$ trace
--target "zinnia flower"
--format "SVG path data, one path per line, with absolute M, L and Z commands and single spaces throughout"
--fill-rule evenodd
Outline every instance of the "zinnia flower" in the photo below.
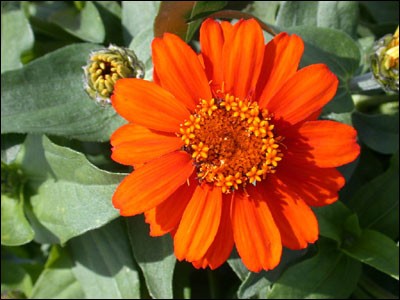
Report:
M 159 236 L 169 233 L 173 236 L 175 256 L 180 260 L 187 260 L 198 268 L 216 268 L 227 260 L 234 246 L 248 269 L 255 272 L 275 268 L 281 260 L 282 246 L 292 249 L 302 249 L 317 240 L 319 231 L 316 217 L 310 207 L 327 205 L 337 200 L 337 192 L 345 185 L 344 177 L 334 168 L 354 160 L 360 152 L 356 140 L 356 131 L 348 125 L 326 120 L 317 120 L 320 110 L 336 94 L 338 79 L 324 64 L 315 64 L 297 70 L 304 48 L 303 41 L 297 36 L 280 33 L 265 46 L 262 30 L 255 20 L 241 20 L 234 25 L 209 19 L 201 25 L 200 34 L 201 53 L 197 55 L 188 45 L 177 36 L 166 32 L 162 38 L 155 38 L 152 44 L 152 52 L 154 67 L 154 83 L 138 79 L 121 79 L 117 81 L 111 103 L 118 113 L 130 122 L 111 135 L 112 158 L 119 163 L 134 166 L 135 170 L 120 183 L 113 197 L 113 204 L 124 217 L 144 213 L 152 236 Z

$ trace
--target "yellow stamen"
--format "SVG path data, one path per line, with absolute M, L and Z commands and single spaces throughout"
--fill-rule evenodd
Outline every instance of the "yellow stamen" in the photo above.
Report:
M 272 117 L 267 110 L 259 108 L 257 103 L 244 99 L 240 99 L 228 94 L 220 98 L 202 99 L 191 116 L 182 123 L 178 134 L 186 145 L 183 149 L 191 155 L 195 162 L 198 180 L 220 187 L 223 193 L 227 193 L 245 186 L 249 183 L 254 184 L 266 178 L 267 174 L 275 172 L 278 162 L 282 160 L 283 155 L 280 149 L 280 145 L 283 138 L 274 134 L 274 127 L 272 123 Z

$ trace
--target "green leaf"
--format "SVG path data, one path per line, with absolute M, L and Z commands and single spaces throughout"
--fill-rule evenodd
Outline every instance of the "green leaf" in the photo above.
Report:
M 2 257 L 1 264 L 1 287 L 2 299 L 4 294 L 13 294 L 13 292 L 18 291 L 23 292 L 27 296 L 31 292 L 33 284 L 31 277 L 27 271 L 21 264 L 11 261 L 3 260 Z M 3 248 L 2 250 L 2 256 L 3 254 Z M 21 297 L 16 297 L 17 299 Z
M 269 288 L 272 283 L 265 275 L 266 275 L 264 271 L 258 273 L 254 273 L 250 272 L 246 278 L 244 280 L 240 286 L 237 292 L 237 295 L 238 299 L 249 299 L 253 297 L 258 294 L 263 294 L 265 289 Z
M 356 35 L 357 26 L 359 23 L 359 10 L 357 1 L 318 1 L 317 22 L 317 26 L 320 27 L 332 28 L 337 29 L 343 31 L 353 37 L 357 36 Z
M 161 1 L 122 1 L 122 25 L 124 29 L 124 36 L 125 44 L 128 45 L 132 42 L 132 39 L 145 30 L 149 29 L 149 28 L 153 29 L 154 20 L 158 12 Z
M 304 299 L 308 298 L 321 299 L 345 299 L 349 297 L 356 287 L 361 271 L 361 263 L 338 251 L 334 245 L 325 241 L 321 240 L 318 242 L 319 248 L 317 255 L 293 266 L 287 269 L 279 279 L 274 284 L 271 289 L 267 294 L 267 299 Z
M 110 43 L 118 45 L 125 45 L 123 37 L 122 23 L 121 20 L 122 13 L 122 9 L 120 5 L 117 1 L 93 1 L 102 19 L 104 25 L 105 31 L 105 37 L 104 44 L 110 44 Z
M 133 259 L 126 231 L 120 218 L 96 230 L 90 231 L 83 235 L 75 238 L 70 241 L 70 247 L 75 265 L 72 269 L 74 274 L 82 286 L 86 298 L 91 299 L 138 299 L 140 296 L 140 288 L 139 275 Z
M 358 10 L 358 3 L 354 1 L 303 1 L 286 1 L 281 4 L 276 20 L 276 25 L 283 28 L 287 28 L 302 25 L 338 29 L 352 36 L 355 36 L 358 20 L 359 11 Z
M 313 26 L 317 26 L 317 21 L 318 1 L 286 1 L 281 4 L 276 19 L 276 25 L 282 28 L 288 28 L 301 25 Z
M 385 154 L 392 154 L 399 150 L 399 114 L 397 113 L 393 115 L 370 115 L 358 112 L 353 113 L 353 123 L 358 132 L 361 141 L 367 145 L 367 146 L 376 151 Z
M 191 41 L 194 35 L 200 26 L 205 17 L 210 14 L 216 11 L 220 10 L 226 6 L 228 2 L 226 1 L 195 1 L 190 17 L 191 21 L 188 25 L 185 41 L 187 42 Z
M 300 64 L 301 67 L 317 63 L 323 63 L 327 65 L 331 71 L 337 75 L 339 80 L 339 86 L 335 97 L 324 107 L 324 114 L 332 112 L 338 113 L 351 111 L 354 107 L 348 84 L 349 79 L 352 77 L 358 68 L 360 60 L 360 52 L 356 43 L 346 34 L 337 30 L 329 28 L 318 28 L 310 26 L 299 26 L 288 29 L 288 31 L 297 34 L 302 37 L 305 42 L 305 51 Z
M 34 214 L 43 225 L 59 238 L 62 243 L 73 237 L 92 229 L 97 228 L 116 218 L 119 214 L 113 207 L 111 203 L 112 195 L 116 188 L 119 182 L 123 179 L 125 175 L 112 173 L 101 170 L 89 163 L 83 154 L 67 148 L 58 146 L 50 142 L 47 138 L 43 137 L 43 145 L 46 159 L 49 165 L 52 176 L 47 179 L 37 190 L 37 194 L 31 197 Z
M 399 166 L 398 153 L 393 156 L 389 169 L 385 172 L 364 185 L 354 196 L 349 203 L 349 205 L 353 210 L 357 212 L 362 227 L 380 231 L 394 239 L 398 238 L 399 230 Z
M 274 269 L 269 271 L 262 271 L 258 273 L 249 272 L 248 276 L 245 279 L 240 286 L 237 293 L 239 299 L 246 299 L 251 298 L 257 294 L 261 296 L 265 293 L 267 288 L 280 277 L 282 273 L 288 266 L 293 264 L 304 256 L 307 251 L 307 249 L 295 251 L 284 248 L 283 251 L 281 261 L 278 266 Z
M 145 70 L 145 75 L 144 79 L 151 81 L 153 74 L 153 67 L 151 53 L 151 44 L 153 40 L 154 36 L 153 29 L 149 28 L 141 32 L 136 35 L 133 39 L 129 46 L 130 49 L 134 51 L 138 59 L 144 64 Z
M 151 237 L 149 234 L 149 227 L 145 222 L 143 216 L 138 216 L 127 219 L 128 228 L 128 232 L 134 255 L 136 260 L 143 272 L 148 290 L 152 298 L 161 299 L 172 299 L 173 297 L 172 283 L 175 264 L 176 260 L 173 249 L 173 243 L 169 235 L 165 235 L 161 237 Z
M 280 2 L 282 1 L 253 1 L 242 11 L 248 13 L 258 18 L 262 21 L 268 24 L 275 24 L 276 17 L 278 9 L 280 6 Z
M 38 299 L 83 299 L 85 295 L 81 285 L 77 280 L 72 271 L 74 264 L 65 248 L 62 248 L 58 246 L 53 246 L 52 248 L 44 270 L 36 282 L 29 298 Z
M 241 281 L 243 281 L 249 276 L 250 272 L 243 263 L 235 248 L 234 248 L 229 259 L 227 260 L 229 265 Z
M 22 67 L 21 56 L 33 47 L 34 39 L 33 33 L 28 21 L 23 12 L 18 10 L 3 13 L 2 11 L 1 20 L 1 73 L 5 72 L 5 71 L 17 69 Z
M 348 255 L 383 272 L 398 280 L 399 278 L 399 248 L 395 242 L 386 236 L 376 231 L 366 229 L 356 241 L 350 245 L 344 245 L 341 250 Z
M 338 201 L 330 205 L 319 207 L 313 207 L 313 211 L 314 211 L 318 219 L 319 228 L 321 236 L 326 237 L 341 243 L 343 236 L 343 223 L 351 214 L 351 212 L 342 202 Z
M 24 214 L 23 198 L 19 199 L 19 200 L 11 198 L 9 196 L 2 194 L 1 197 L 1 245 L 14 246 L 25 244 L 31 241 L 34 236 L 34 232 L 26 218 Z
M 75 7 L 71 5 L 68 5 L 59 9 L 53 9 L 46 19 L 49 22 L 55 24 L 72 35 L 84 41 L 96 43 L 103 43 L 105 36 L 105 29 L 98 11 L 95 5 L 90 1 L 85 1 L 85 5 L 83 9 L 79 10 Z M 51 7 L 56 5 L 54 4 L 45 4 Z
M 90 44 L 75 44 L 55 51 L 30 63 L 22 69 L 5 73 L 1 78 L 1 133 L 42 133 L 65 136 L 88 141 L 107 141 L 114 130 L 126 122 L 110 106 L 104 107 L 97 104 L 85 93 L 83 85 L 83 72 L 82 68 L 86 63 L 90 52 L 100 47 Z

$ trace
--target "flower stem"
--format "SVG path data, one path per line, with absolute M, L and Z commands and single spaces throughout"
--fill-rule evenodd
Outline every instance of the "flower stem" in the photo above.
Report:
M 220 299 L 219 294 L 218 286 L 217 281 L 215 277 L 215 275 L 213 271 L 209 269 L 208 268 L 207 272 L 209 284 L 210 289 L 210 293 L 211 299 Z

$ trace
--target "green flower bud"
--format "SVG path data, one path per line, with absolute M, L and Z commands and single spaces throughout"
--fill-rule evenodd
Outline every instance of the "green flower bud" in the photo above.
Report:
M 144 78 L 144 65 L 138 59 L 133 51 L 129 49 L 110 45 L 108 48 L 91 53 L 89 60 L 87 65 L 83 67 L 84 71 L 84 79 L 85 89 L 89 96 L 99 103 L 103 105 L 111 103 L 110 98 L 113 92 L 114 85 L 117 80 L 123 78 Z
M 375 78 L 378 81 L 385 91 L 399 92 L 399 26 L 394 35 L 386 35 L 377 41 L 374 47 L 374 51 L 371 57 L 371 68 Z

